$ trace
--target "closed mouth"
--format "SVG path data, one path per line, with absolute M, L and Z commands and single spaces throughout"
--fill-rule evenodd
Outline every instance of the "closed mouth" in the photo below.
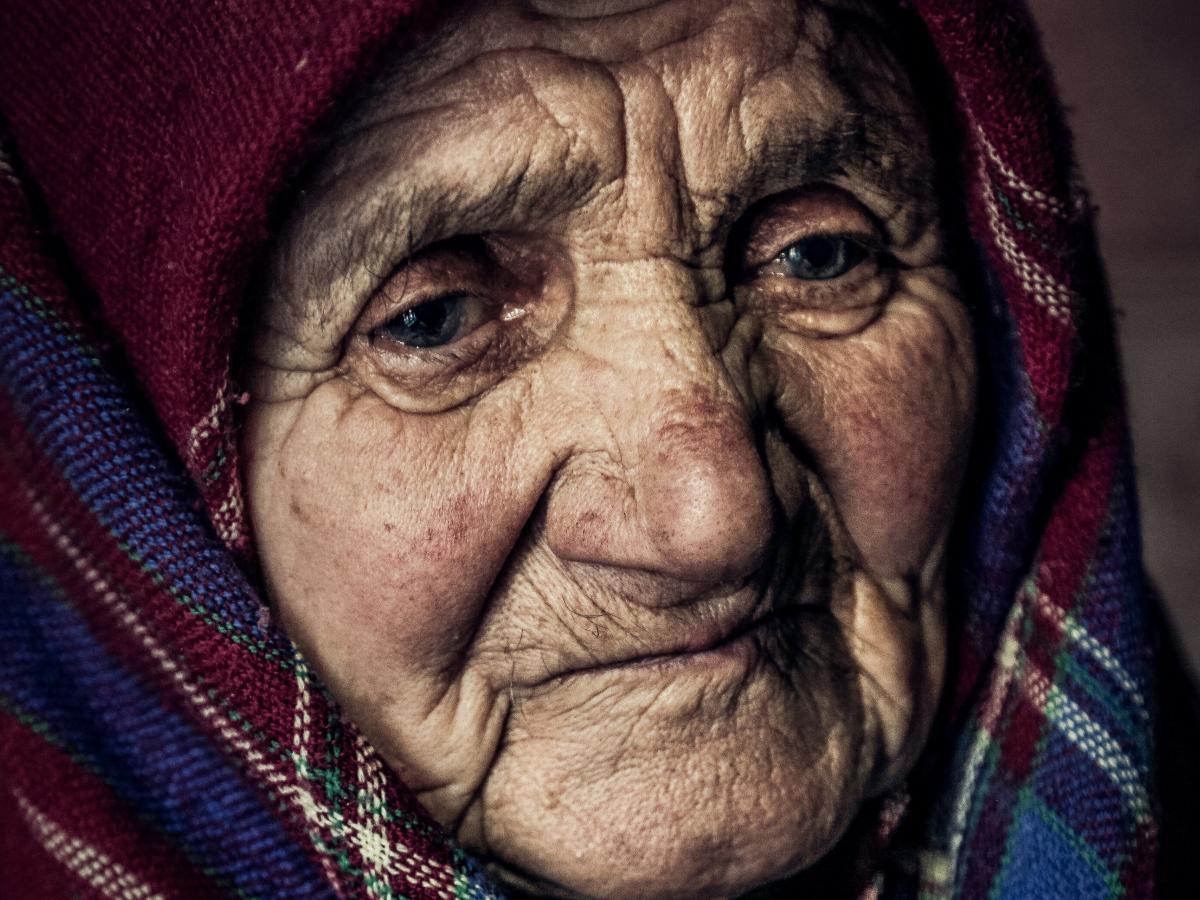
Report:
M 660 651 L 645 652 L 577 667 L 556 674 L 544 680 L 543 684 L 583 675 L 615 672 L 625 670 L 680 669 L 710 661 L 715 663 L 724 658 L 735 658 L 741 655 L 741 651 L 751 649 L 753 635 L 778 623 L 782 617 L 778 610 L 762 609 L 756 614 L 734 622 L 724 628 L 713 629 Z

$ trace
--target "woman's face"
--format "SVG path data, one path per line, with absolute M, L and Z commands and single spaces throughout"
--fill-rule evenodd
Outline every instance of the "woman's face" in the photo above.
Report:
M 829 850 L 865 799 L 901 779 L 924 740 L 943 670 L 943 554 L 972 423 L 974 380 L 970 327 L 940 240 L 930 153 L 921 114 L 869 3 L 681 2 L 513 2 L 465 7 L 386 75 L 354 110 L 295 209 L 277 251 L 254 347 L 244 448 L 252 518 L 271 598 L 284 625 L 348 713 L 431 812 L 471 848 L 507 866 L 591 895 L 697 896 L 731 894 L 801 869 Z

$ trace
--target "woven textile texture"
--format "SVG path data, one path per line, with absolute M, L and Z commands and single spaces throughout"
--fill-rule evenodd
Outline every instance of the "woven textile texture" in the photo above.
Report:
M 253 547 L 244 522 L 235 437 L 239 391 L 230 373 L 240 308 L 270 232 L 272 204 L 337 99 L 363 78 L 383 48 L 419 38 L 429 3 L 371 0 L 349 5 L 271 0 L 138 3 L 0 3 L 0 613 L 0 894 L 33 897 L 482 897 L 495 895 L 471 859 L 443 835 L 340 711 L 275 624 L 253 588 Z M 984 295 L 978 300 L 982 426 L 962 517 L 968 528 L 953 586 L 962 607 L 952 633 L 952 683 L 929 749 L 902 800 L 887 804 L 866 897 L 1152 897 L 1156 847 L 1154 628 L 1141 565 L 1130 457 L 1108 301 L 1060 110 L 1027 13 L 1013 0 L 910 0 L 945 75 L 948 112 L 940 126 L 956 136 L 965 210 Z

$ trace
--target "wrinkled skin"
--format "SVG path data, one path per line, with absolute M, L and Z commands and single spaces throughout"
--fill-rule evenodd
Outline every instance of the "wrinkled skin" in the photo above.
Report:
M 275 254 L 247 375 L 252 397 L 243 437 L 251 512 L 269 592 L 284 625 L 347 711 L 430 811 L 503 874 L 588 895 L 723 897 L 784 877 L 814 863 L 838 840 L 865 800 L 897 784 L 921 749 L 938 696 L 945 652 L 943 559 L 973 417 L 974 375 L 970 325 L 942 244 L 923 115 L 869 5 L 780 1 L 570 3 L 544 0 L 463 7 L 385 74 L 349 116 L 295 208 Z

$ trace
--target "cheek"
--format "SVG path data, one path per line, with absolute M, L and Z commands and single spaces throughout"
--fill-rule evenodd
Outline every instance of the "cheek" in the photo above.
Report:
M 920 570 L 943 534 L 952 515 L 971 435 L 974 400 L 974 367 L 969 323 L 959 303 L 951 300 L 936 306 L 897 297 L 878 321 L 854 337 L 820 341 L 789 338 L 772 354 L 778 380 L 781 411 L 787 428 L 806 451 L 868 567 L 880 575 L 907 575 Z
M 250 474 L 252 514 L 267 576 L 285 622 L 307 651 L 331 660 L 373 659 L 427 674 L 452 668 L 475 629 L 488 591 L 540 494 L 540 485 L 528 475 L 536 467 L 520 465 L 519 430 L 503 410 L 475 410 L 471 414 L 405 415 L 370 397 L 352 397 L 343 382 L 328 382 L 302 401 L 281 442 L 254 450 Z M 256 418 L 287 414 L 283 409 L 254 412 Z M 250 438 L 267 429 L 250 427 Z M 347 673 L 357 681 L 366 675 Z

